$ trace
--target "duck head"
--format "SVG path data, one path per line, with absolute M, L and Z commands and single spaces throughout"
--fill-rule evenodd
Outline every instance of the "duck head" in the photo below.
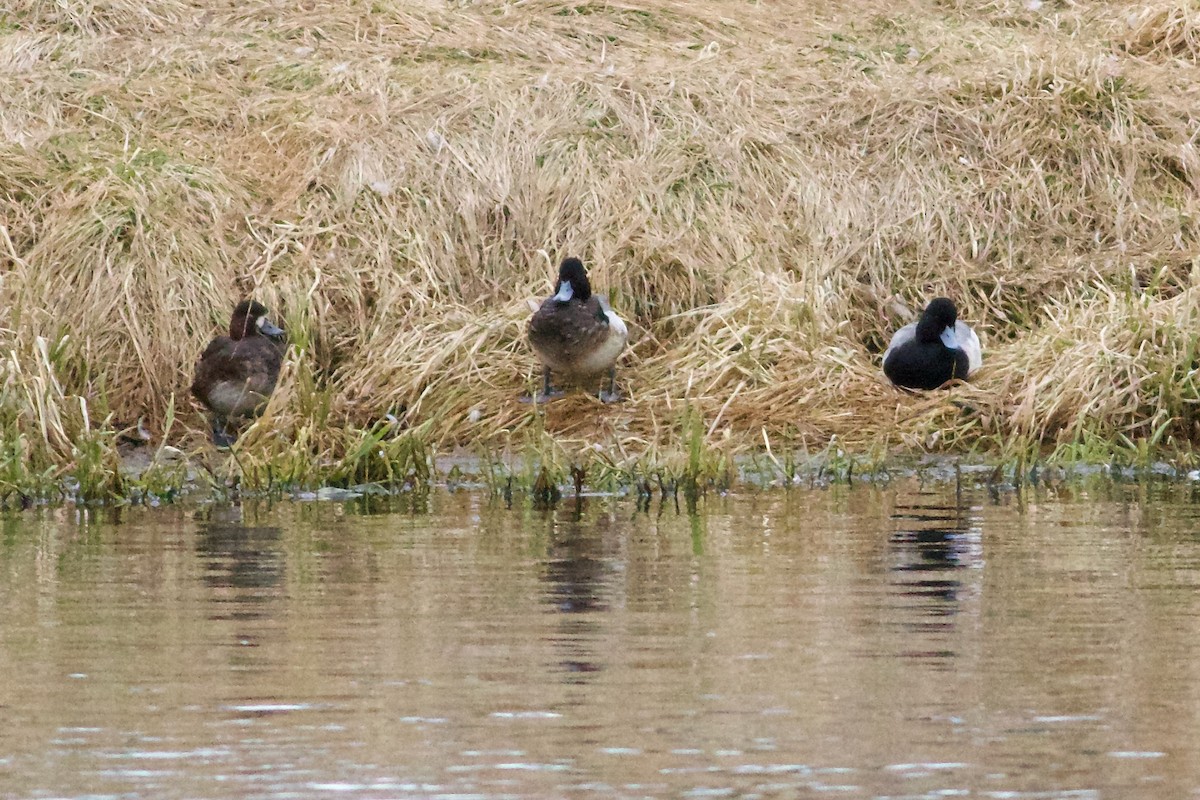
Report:
M 566 303 L 575 298 L 584 303 L 591 297 L 591 288 L 582 262 L 577 258 L 565 258 L 560 266 L 557 283 L 557 291 L 553 299 L 560 303 Z
M 940 297 L 931 301 L 922 314 L 916 329 L 916 338 L 920 343 L 930 344 L 939 341 L 952 351 L 960 347 L 955 332 L 957 320 L 957 311 L 953 302 L 949 298 Z
M 230 330 L 230 339 L 239 340 L 248 336 L 260 335 L 278 341 L 282 340 L 285 334 L 283 330 L 272 323 L 267 315 L 268 311 L 266 307 L 256 301 L 244 300 L 236 306 L 231 317 Z

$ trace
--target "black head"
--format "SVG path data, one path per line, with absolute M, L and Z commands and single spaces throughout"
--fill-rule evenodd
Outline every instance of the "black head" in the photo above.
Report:
M 590 284 L 582 261 L 577 258 L 571 257 L 563 260 L 559 269 L 555 298 L 561 302 L 567 302 L 573 299 L 586 302 L 591 296 Z
M 917 340 L 923 343 L 930 343 L 939 341 L 943 332 L 948 328 L 953 328 L 957 321 L 957 311 L 953 302 L 949 298 L 940 297 L 931 301 L 923 312 L 917 325 L 916 334 Z
M 273 324 L 267 316 L 268 312 L 267 308 L 256 301 L 244 300 L 236 306 L 231 317 L 230 330 L 230 337 L 236 341 L 248 336 L 264 336 L 274 339 L 281 339 L 284 335 L 284 331 Z

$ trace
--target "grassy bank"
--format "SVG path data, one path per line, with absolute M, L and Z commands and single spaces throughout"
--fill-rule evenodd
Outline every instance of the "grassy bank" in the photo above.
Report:
M 659 2 L 399 2 L 105 0 L 69 4 L 16 0 L 0 12 L 0 296 L 7 317 L 0 330 L 0 490 L 12 497 L 72 481 L 101 497 L 124 492 L 117 433 L 141 422 L 158 457 L 149 479 L 168 485 L 180 471 L 172 446 L 215 485 L 351 483 L 413 473 L 428 451 L 541 455 L 550 440 L 568 463 L 597 470 L 685 464 L 693 450 L 780 460 L 837 447 L 865 455 L 934 450 L 1013 458 L 1189 459 L 1200 434 L 1195 377 L 1200 243 L 1195 65 L 1200 53 L 1200 14 L 1187 2 Z M 581 255 L 632 331 L 619 378 L 629 401 L 610 408 L 578 393 L 540 410 L 517 402 L 535 383 L 538 369 L 523 336 L 528 298 L 548 295 L 553 267 L 564 254 Z M 186 390 L 195 358 L 241 296 L 257 296 L 281 317 L 294 344 L 277 397 L 229 461 L 204 445 L 205 424 Z M 879 377 L 878 351 L 933 293 L 951 295 L 984 338 L 986 366 L 972 385 L 923 396 L 900 394 Z

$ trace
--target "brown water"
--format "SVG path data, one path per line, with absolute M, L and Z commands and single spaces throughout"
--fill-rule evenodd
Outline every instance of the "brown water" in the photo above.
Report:
M 1200 797 L 1200 508 L 1182 488 L 1156 493 L 1134 488 L 999 497 L 906 489 L 838 488 L 709 500 L 702 516 L 637 512 L 632 501 L 592 497 L 551 512 L 506 509 L 479 496 L 435 493 L 421 508 L 366 514 L 356 505 L 310 504 L 92 514 L 48 510 L 0 522 L 0 795 L 17 798 L 810 797 Z

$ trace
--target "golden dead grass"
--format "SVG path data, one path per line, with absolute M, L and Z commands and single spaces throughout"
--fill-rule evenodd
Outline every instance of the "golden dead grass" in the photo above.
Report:
M 685 406 L 700 412 L 714 441 L 823 444 L 833 437 L 858 446 L 997 446 L 1016 438 L 1054 444 L 1086 434 L 1196 438 L 1193 333 L 1200 163 L 1194 146 L 1196 14 L 1189 3 L 870 2 L 750 3 L 731 0 L 515 0 L 508 2 L 90 0 L 73 4 L 17 0 L 0 16 L 0 299 L 9 316 L 0 333 L 8 391 L 27 395 L 37 336 L 62 345 L 53 362 L 63 398 L 87 397 L 119 426 L 143 417 L 156 433 L 172 395 L 184 410 L 193 360 L 241 296 L 254 295 L 281 314 L 298 348 L 265 423 L 316 461 L 347 446 L 347 434 L 391 414 L 426 429 L 439 447 L 502 442 L 532 426 L 537 409 L 517 402 L 537 381 L 538 368 L 523 336 L 529 298 L 547 295 L 558 258 L 579 254 L 630 326 L 633 340 L 619 372 L 629 402 L 610 408 L 579 394 L 545 408 L 545 430 L 565 441 L 609 443 L 632 458 L 676 435 Z M 925 396 L 902 394 L 881 381 L 877 352 L 932 294 L 949 294 L 985 338 L 985 368 L 974 385 Z M 205 429 L 196 410 L 183 414 L 195 442 Z M 13 420 L 30 423 L 34 406 L 14 400 Z

